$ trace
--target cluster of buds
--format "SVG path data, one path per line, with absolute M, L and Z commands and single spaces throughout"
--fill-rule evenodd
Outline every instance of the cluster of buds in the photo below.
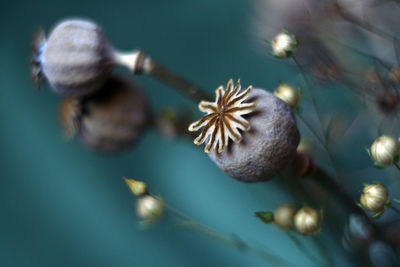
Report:
M 313 235 L 319 233 L 321 230 L 322 216 L 321 212 L 309 207 L 304 207 L 300 209 L 296 206 L 292 204 L 284 204 L 277 207 L 274 212 L 256 212 L 255 215 L 264 222 L 267 223 L 274 222 L 275 225 L 282 229 L 287 230 L 292 230 L 297 232 L 303 235 Z
M 360 198 L 360 202 L 359 206 L 367 210 L 376 213 L 371 217 L 376 218 L 381 216 L 385 211 L 386 209 L 391 207 L 392 201 L 389 195 L 389 190 L 384 184 L 380 183 L 369 184 L 365 184 Z
M 374 166 L 378 168 L 384 168 L 397 163 L 399 159 L 400 153 L 400 145 L 399 141 L 395 138 L 387 135 L 382 135 L 374 141 L 370 148 L 367 151 L 370 156 L 374 162 Z
M 282 32 L 275 36 L 275 38 L 271 41 L 272 53 L 275 57 L 283 59 L 284 58 L 289 58 L 293 56 L 298 47 L 298 41 L 294 34 L 289 31 L 285 29 Z
M 149 193 L 147 184 L 141 181 L 136 181 L 138 180 L 123 178 L 131 191 L 134 195 L 139 197 L 136 204 L 136 209 L 138 216 L 144 220 L 143 223 L 147 225 L 156 223 L 162 216 L 164 212 L 164 202 L 158 197 L 153 196 Z
M 287 84 L 283 83 L 281 83 L 279 87 L 274 91 L 274 95 L 276 96 L 288 104 L 293 110 L 297 110 L 302 97 L 302 89 L 300 88 L 296 90 L 291 86 Z

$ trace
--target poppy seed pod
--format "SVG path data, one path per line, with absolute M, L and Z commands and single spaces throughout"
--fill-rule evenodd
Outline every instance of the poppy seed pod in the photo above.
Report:
M 366 209 L 373 212 L 377 213 L 381 213 L 382 212 L 387 208 L 389 199 L 389 192 L 386 186 L 382 184 L 378 183 L 374 183 L 376 184 L 366 185 L 363 190 L 360 199 L 361 205 Z
M 273 53 L 273 55 L 279 58 L 288 58 L 293 56 L 298 46 L 298 42 L 295 36 L 291 33 L 285 30 L 277 35 L 273 40 L 271 44 Z
M 398 141 L 394 138 L 386 135 L 382 135 L 374 141 L 369 151 L 371 157 L 374 161 L 375 165 L 382 168 L 389 166 L 394 163 L 397 163 L 400 153 L 400 145 Z
M 282 84 L 275 90 L 274 95 L 278 97 L 284 101 L 292 107 L 292 109 L 296 110 L 297 109 L 301 99 L 301 90 L 297 90 L 290 86 L 286 84 Z
M 150 222 L 155 222 L 159 220 L 162 216 L 164 211 L 164 203 L 159 199 L 150 195 L 147 195 L 137 200 L 137 214 L 143 219 Z
M 95 150 L 104 151 L 119 151 L 127 148 L 136 141 L 147 124 L 149 119 L 147 99 L 138 85 L 127 79 L 117 76 L 112 76 L 100 91 L 95 95 L 82 100 L 80 105 L 81 113 L 78 117 L 77 126 L 81 140 L 87 145 Z M 64 112 L 69 110 L 74 111 L 75 109 L 64 106 L 62 112 L 66 118 L 72 117 L 73 113 Z M 63 119 L 64 123 L 70 121 L 70 119 Z M 72 123 L 68 123 L 65 128 Z
M 321 228 L 321 218 L 320 213 L 315 210 L 315 209 L 309 207 L 305 207 L 301 209 L 296 213 L 294 220 L 295 227 L 298 232 L 303 235 L 311 235 L 320 232 Z
M 248 102 L 253 102 L 257 103 L 256 109 L 246 116 L 250 127 L 249 131 L 243 133 L 241 143 L 231 142 L 226 150 L 221 153 L 214 152 L 209 154 L 212 160 L 226 173 L 230 176 L 238 180 L 245 182 L 257 182 L 271 180 L 278 172 L 283 170 L 291 161 L 296 154 L 296 150 L 300 137 L 296 122 L 290 106 L 283 101 L 272 94 L 262 89 L 253 89 L 249 96 Z
M 293 229 L 294 225 L 294 217 L 298 209 L 295 205 L 289 204 L 283 204 L 276 208 L 274 212 L 274 220 L 275 224 L 281 228 L 286 229 Z
M 41 71 L 47 79 L 52 89 L 57 93 L 65 96 L 74 97 L 79 97 L 87 95 L 99 89 L 104 83 L 113 65 L 113 50 L 105 34 L 101 28 L 91 21 L 75 19 L 63 21 L 56 25 L 50 33 L 46 41 L 42 42 L 38 48 L 36 59 L 39 63 L 41 67 Z

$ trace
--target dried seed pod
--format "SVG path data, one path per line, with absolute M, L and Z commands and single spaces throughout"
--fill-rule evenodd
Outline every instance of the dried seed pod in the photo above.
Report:
M 400 145 L 398 141 L 394 138 L 386 135 L 382 135 L 374 141 L 369 151 L 371 158 L 373 159 L 376 166 L 383 168 L 395 163 L 399 160 L 400 150 Z
M 275 90 L 274 95 L 278 97 L 284 101 L 292 107 L 292 109 L 296 110 L 297 109 L 301 99 L 302 93 L 301 95 L 301 90 L 296 90 L 291 86 L 283 83 Z
M 361 205 L 366 209 L 373 212 L 377 213 L 381 213 L 382 212 L 387 208 L 389 199 L 389 192 L 386 186 L 380 183 L 374 183 L 376 184 L 366 185 L 363 190 L 360 199 Z
M 308 207 L 305 207 L 301 209 L 296 213 L 294 220 L 295 227 L 298 232 L 303 235 L 312 235 L 317 233 L 320 232 L 321 228 L 321 216 L 319 212 L 312 208 Z
M 298 46 L 298 42 L 296 38 L 293 34 L 286 30 L 277 35 L 273 40 L 271 44 L 273 53 L 273 55 L 279 58 L 288 58 L 293 56 Z
M 93 22 L 85 20 L 74 19 L 63 21 L 56 25 L 49 35 L 46 41 L 42 43 L 38 50 L 36 58 L 41 67 L 42 72 L 55 92 L 62 95 L 72 97 L 79 97 L 87 95 L 99 89 L 104 83 L 113 66 L 113 50 L 105 34 L 101 28 Z
M 112 76 L 98 93 L 81 101 L 81 114 L 78 116 L 74 115 L 79 118 L 76 124 L 81 140 L 90 147 L 96 150 L 103 151 L 117 151 L 125 149 L 132 145 L 136 141 L 147 124 L 149 119 L 147 99 L 138 85 L 127 79 L 117 76 Z M 64 104 L 64 111 L 66 119 L 63 121 L 69 121 L 74 113 L 65 112 L 69 110 L 75 110 Z M 72 123 L 63 126 L 68 127 Z
M 137 200 L 137 214 L 143 219 L 150 222 L 155 222 L 159 220 L 162 216 L 164 211 L 164 203 L 159 199 L 150 195 L 147 195 Z
M 226 150 L 221 153 L 214 152 L 209 154 L 212 160 L 225 172 L 230 176 L 238 180 L 245 182 L 258 182 L 272 179 L 278 172 L 283 170 L 291 161 L 296 154 L 296 150 L 300 137 L 295 119 L 292 110 L 289 105 L 272 94 L 262 89 L 253 89 L 248 98 L 248 102 L 254 102 L 258 103 L 256 109 L 251 113 L 245 116 L 251 128 L 248 132 L 244 132 L 240 143 L 231 142 Z
M 294 217 L 298 209 L 295 205 L 289 204 L 283 204 L 276 208 L 274 212 L 274 220 L 275 224 L 281 228 L 286 229 L 293 229 L 294 227 Z

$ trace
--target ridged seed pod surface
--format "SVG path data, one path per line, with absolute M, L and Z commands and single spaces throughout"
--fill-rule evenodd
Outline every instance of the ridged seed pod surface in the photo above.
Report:
M 84 20 L 67 20 L 56 25 L 42 49 L 42 54 L 40 60 L 42 71 L 55 92 L 65 96 L 74 97 L 78 97 L 87 95 L 99 89 L 104 83 L 112 67 L 111 57 L 112 49 L 106 36 L 101 28 L 94 23 Z
M 138 85 L 128 79 L 117 76 L 112 76 L 98 94 L 85 100 L 83 104 L 84 109 L 80 122 L 80 136 L 84 143 L 97 150 L 106 151 L 116 151 L 128 148 L 139 136 L 149 119 L 147 98 Z

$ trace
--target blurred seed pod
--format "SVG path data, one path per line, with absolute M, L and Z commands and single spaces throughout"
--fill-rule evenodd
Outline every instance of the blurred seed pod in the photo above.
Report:
M 136 181 L 138 180 L 124 178 L 125 181 L 132 193 L 137 196 L 142 196 L 147 194 L 148 193 L 148 189 L 147 184 L 141 181 Z
M 397 258 L 396 253 L 389 245 L 382 241 L 377 241 L 373 243 L 372 243 L 369 248 L 369 255 L 371 262 L 374 267 L 387 267 L 398 266 Z
M 378 214 L 382 213 L 387 207 L 390 200 L 389 197 L 389 191 L 386 186 L 380 183 L 374 183 L 376 184 L 366 185 L 363 189 L 363 190 L 361 194 L 360 200 L 362 207 L 363 207 L 368 210 L 374 212 Z
M 298 210 L 298 209 L 295 205 L 289 204 L 284 204 L 277 207 L 274 212 L 274 221 L 277 226 L 283 229 L 293 229 L 294 227 L 294 218 Z
M 158 221 L 162 216 L 164 212 L 164 202 L 159 199 L 150 195 L 147 195 L 142 197 L 137 200 L 137 212 L 138 216 L 145 220 L 147 222 L 154 223 Z
M 382 135 L 374 141 L 369 151 L 370 155 L 374 162 L 377 167 L 384 168 L 389 166 L 395 163 L 399 160 L 400 150 L 400 145 L 398 140 L 392 137 L 386 135 Z
M 73 107 L 69 107 L 75 102 L 70 100 L 65 100 L 62 111 L 63 117 L 64 127 L 68 130 L 72 124 L 70 121 L 75 121 L 71 118 L 79 118 L 75 124 L 80 137 L 83 142 L 90 147 L 96 150 L 110 152 L 123 150 L 129 147 L 139 138 L 141 133 L 147 124 L 149 119 L 148 105 L 146 97 L 139 86 L 128 79 L 117 76 L 112 76 L 97 94 L 82 100 L 80 106 L 81 112 L 79 116 L 75 115 Z
M 275 56 L 279 58 L 288 58 L 293 56 L 298 46 L 298 42 L 296 38 L 293 34 L 286 30 L 284 30 L 284 31 L 275 36 L 271 43 L 273 54 Z
M 71 97 L 83 97 L 92 94 L 104 85 L 112 69 L 118 65 L 125 66 L 135 73 L 139 72 L 137 62 L 144 60 L 143 54 L 138 51 L 130 53 L 122 53 L 113 48 L 102 28 L 94 22 L 84 19 L 67 19 L 55 25 L 47 39 L 43 37 L 35 39 L 33 47 L 34 50 L 32 63 L 33 71 L 36 81 L 43 75 L 47 79 L 53 91 L 64 96 Z
M 311 235 L 319 233 L 321 230 L 321 221 L 322 221 L 320 213 L 314 209 L 309 207 L 304 207 L 297 212 L 294 218 L 295 229 L 301 234 L 304 235 Z
M 295 111 L 298 107 L 302 96 L 301 91 L 301 89 L 299 90 L 294 89 L 293 87 L 287 84 L 282 83 L 279 87 L 275 90 L 274 95 L 278 97 L 284 101 L 292 107 Z
M 257 106 L 255 110 L 246 116 L 251 128 L 248 132 L 244 132 L 240 143 L 231 142 L 227 149 L 221 153 L 213 152 L 209 154 L 211 159 L 226 173 L 230 176 L 238 180 L 245 182 L 257 182 L 270 180 L 280 171 L 286 168 L 291 162 L 296 154 L 296 150 L 300 136 L 294 116 L 290 106 L 272 94 L 262 89 L 253 89 L 249 97 L 249 102 L 258 102 Z
M 357 250 L 363 248 L 373 242 L 374 238 L 373 230 L 369 224 L 363 216 L 356 214 L 350 214 L 349 218 L 349 222 L 344 229 L 343 244 L 347 250 L 352 251 Z
M 314 168 L 315 167 L 310 155 L 306 153 L 301 152 L 297 152 L 297 153 L 292 165 L 296 176 L 301 177 L 307 176 L 309 174 L 313 172 Z
M 81 97 L 92 93 L 97 90 L 104 84 L 113 65 L 112 55 L 113 50 L 104 32 L 99 26 L 92 22 L 87 20 L 72 19 L 63 21 L 57 24 L 50 33 L 46 41 L 40 43 L 35 52 L 37 65 L 41 66 L 41 71 L 55 92 L 62 95 L 72 97 Z

